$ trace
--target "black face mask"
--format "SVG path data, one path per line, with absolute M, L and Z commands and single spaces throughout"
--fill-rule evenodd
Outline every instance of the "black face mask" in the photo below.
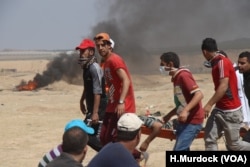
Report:
M 212 68 L 212 63 L 211 62 L 214 58 L 214 57 L 218 56 L 217 55 L 213 57 L 209 60 L 204 61 L 203 65 L 208 68 Z M 223 54 L 223 56 L 224 56 L 224 55 Z
M 211 62 L 209 61 L 204 61 L 203 65 L 208 68 L 212 68 Z

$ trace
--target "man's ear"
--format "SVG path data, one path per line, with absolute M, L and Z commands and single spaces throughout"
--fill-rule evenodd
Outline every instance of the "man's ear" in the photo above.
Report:
M 82 152 L 84 155 L 87 153 L 88 148 L 87 144 L 83 149 Z
M 169 64 L 169 67 L 174 67 L 174 63 L 171 61 L 167 64 Z
M 88 146 L 86 145 L 82 150 L 81 152 L 79 161 L 82 162 L 86 155 L 87 154 Z

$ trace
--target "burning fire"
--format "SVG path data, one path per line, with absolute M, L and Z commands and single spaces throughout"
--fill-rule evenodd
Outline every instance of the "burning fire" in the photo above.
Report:
M 38 85 L 38 84 L 35 80 L 33 81 L 28 81 L 28 83 L 23 82 L 18 86 L 15 88 L 19 91 L 31 91 L 36 89 Z

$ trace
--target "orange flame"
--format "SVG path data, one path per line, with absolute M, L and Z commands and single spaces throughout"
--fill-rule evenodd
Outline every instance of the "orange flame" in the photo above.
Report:
M 23 91 L 31 91 L 37 88 L 38 84 L 36 81 L 30 81 L 26 84 L 22 84 L 16 87 L 18 89 L 16 90 Z

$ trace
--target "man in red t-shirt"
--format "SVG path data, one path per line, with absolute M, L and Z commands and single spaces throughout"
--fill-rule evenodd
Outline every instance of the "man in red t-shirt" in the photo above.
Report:
M 176 129 L 176 141 L 173 151 L 189 151 L 192 143 L 195 137 L 200 131 L 202 129 L 202 125 L 204 118 L 204 110 L 203 112 L 201 101 L 203 97 L 203 93 L 200 90 L 193 77 L 191 73 L 188 69 L 184 68 L 180 68 L 180 62 L 179 58 L 177 54 L 173 52 L 168 52 L 162 54 L 160 58 L 161 60 L 161 66 L 163 66 L 164 70 L 169 71 L 169 75 L 171 75 L 174 88 L 174 98 L 176 107 L 170 111 L 167 115 L 163 117 L 164 122 L 168 122 L 172 116 L 177 115 L 178 117 L 178 123 Z
M 108 97 L 108 104 L 107 104 L 105 116 L 102 127 L 100 137 L 102 144 L 104 145 L 111 141 L 115 140 L 117 126 L 117 122 L 120 116 L 124 113 L 135 113 L 136 111 L 134 94 L 132 82 L 130 74 L 126 65 L 123 59 L 118 55 L 112 52 L 110 37 L 107 33 L 99 33 L 94 38 L 97 49 L 104 62 L 103 67 L 107 93 Z
M 205 115 L 208 119 L 205 128 L 205 149 L 210 151 L 214 150 L 218 150 L 217 139 L 221 136 L 221 132 L 224 131 L 225 135 L 226 143 L 229 149 L 234 151 L 245 150 L 250 150 L 250 143 L 245 142 L 240 140 L 239 132 L 243 118 L 241 103 L 238 94 L 237 83 L 237 79 L 233 64 L 229 59 L 217 52 L 217 44 L 215 40 L 211 38 L 207 38 L 203 40 L 201 48 L 203 54 L 206 60 L 210 62 L 212 67 L 212 77 L 213 79 L 215 92 L 204 107 Z M 227 130 L 230 129 L 230 131 Z

